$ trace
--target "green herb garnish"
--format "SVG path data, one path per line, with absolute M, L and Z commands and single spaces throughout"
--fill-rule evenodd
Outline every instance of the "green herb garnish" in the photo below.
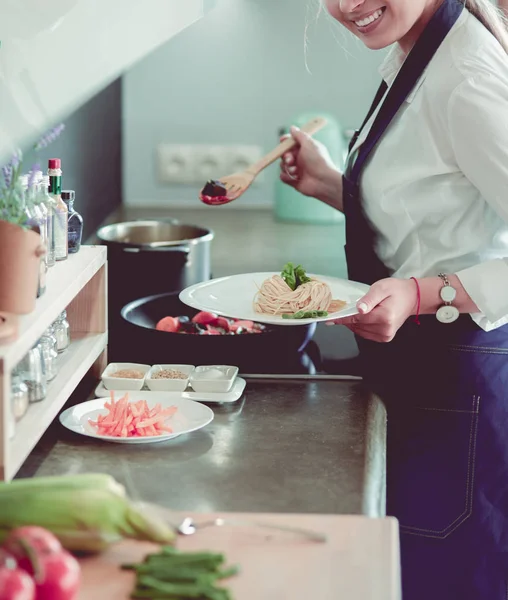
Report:
M 281 276 L 292 291 L 296 290 L 298 286 L 311 281 L 311 280 L 307 275 L 305 271 L 301 265 L 294 267 L 293 263 L 287 263 L 282 269 Z
M 306 311 L 302 310 L 292 314 L 283 314 L 282 317 L 284 319 L 300 319 L 315 318 L 324 317 L 328 316 L 328 312 L 323 310 L 318 310 Z

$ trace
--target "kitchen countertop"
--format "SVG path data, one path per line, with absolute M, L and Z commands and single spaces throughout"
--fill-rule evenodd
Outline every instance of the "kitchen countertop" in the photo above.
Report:
M 124 484 L 132 497 L 154 502 L 176 510 L 199 512 L 264 512 L 385 515 L 385 412 L 382 403 L 359 382 L 346 379 L 328 379 L 321 377 L 306 379 L 249 379 L 244 397 L 231 405 L 210 404 L 215 414 L 214 421 L 202 430 L 166 443 L 130 446 L 103 443 L 69 433 L 55 421 L 21 468 L 18 477 L 98 471 L 109 473 Z M 268 210 L 201 209 L 195 210 L 135 209 L 127 207 L 107 220 L 111 222 L 140 218 L 173 218 L 212 229 L 216 235 L 212 245 L 212 263 L 214 276 L 254 271 L 277 270 L 289 260 L 303 264 L 308 271 L 341 277 L 346 274 L 343 252 L 343 226 L 277 223 Z M 346 358 L 357 354 L 353 335 L 344 327 L 320 327 L 321 346 L 336 345 Z M 66 406 L 90 397 L 97 382 L 87 376 Z
M 57 422 L 53 423 L 20 470 L 18 477 L 39 476 L 99 471 L 108 473 L 124 484 L 132 497 L 158 503 L 174 510 L 201 512 L 263 512 L 384 515 L 385 412 L 381 402 L 356 381 L 340 380 L 295 381 L 275 380 L 249 380 L 244 397 L 235 403 L 226 405 L 209 404 L 216 416 L 211 424 L 198 432 L 164 443 L 130 446 L 100 442 L 68 432 Z M 69 403 L 82 402 L 84 382 Z

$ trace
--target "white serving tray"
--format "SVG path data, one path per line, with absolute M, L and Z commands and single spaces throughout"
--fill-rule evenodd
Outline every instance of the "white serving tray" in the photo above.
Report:
M 246 386 L 246 382 L 242 377 L 237 377 L 231 390 L 227 393 L 195 392 L 189 386 L 185 392 L 152 392 L 145 386 L 142 390 L 143 394 L 150 398 L 152 394 L 164 394 L 171 398 L 192 400 L 200 402 L 219 403 L 231 403 L 236 401 L 241 398 Z M 111 391 L 106 389 L 101 381 L 95 391 L 96 396 L 99 398 L 109 396 Z M 116 398 L 125 394 L 126 390 L 113 390 Z

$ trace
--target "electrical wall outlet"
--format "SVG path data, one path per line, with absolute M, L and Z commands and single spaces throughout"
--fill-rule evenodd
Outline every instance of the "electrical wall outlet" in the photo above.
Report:
M 175 144 L 161 144 L 157 148 L 157 169 L 159 181 L 164 184 L 200 184 L 210 179 L 215 179 L 241 171 L 259 160 L 262 155 L 262 147 L 253 145 L 213 145 L 199 144 L 195 145 Z M 262 183 L 262 174 L 257 178 L 256 183 Z
M 157 169 L 159 181 L 163 183 L 178 184 L 190 184 L 194 183 L 194 175 L 193 170 L 194 166 L 193 159 L 192 147 L 187 145 L 159 144 L 157 151 Z

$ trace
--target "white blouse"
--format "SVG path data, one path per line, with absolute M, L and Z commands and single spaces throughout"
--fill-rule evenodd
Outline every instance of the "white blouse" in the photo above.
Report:
M 498 41 L 465 9 L 366 163 L 360 182 L 365 213 L 378 234 L 377 254 L 396 278 L 436 276 L 440 272 L 455 273 L 481 312 L 471 316 L 486 332 L 508 322 L 508 57 Z M 386 83 L 391 86 L 404 59 L 402 51 L 395 45 L 379 70 Z M 363 143 L 374 118 L 375 113 L 356 142 L 353 152 Z

